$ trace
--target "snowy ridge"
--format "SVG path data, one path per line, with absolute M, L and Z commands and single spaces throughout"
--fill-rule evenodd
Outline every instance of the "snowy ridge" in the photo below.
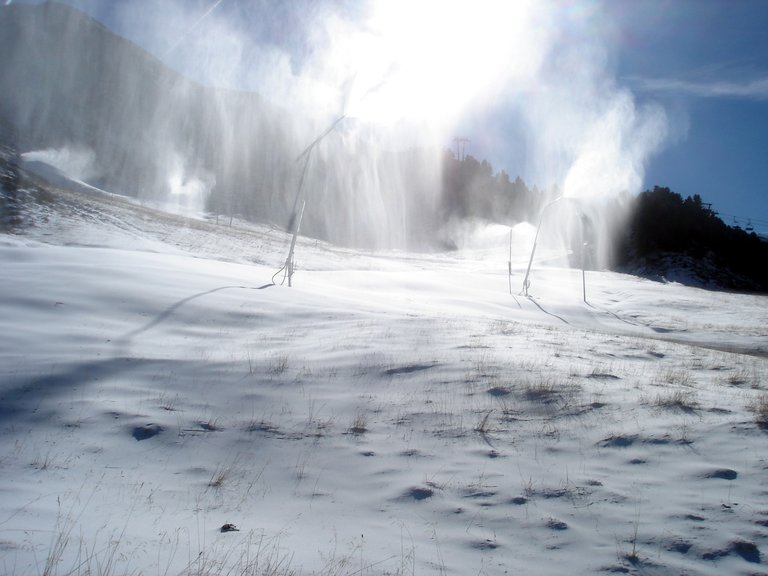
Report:
M 23 231 L 0 237 L 0 411 L 4 440 L 0 456 L 0 572 L 11 574 L 579 574 L 609 572 L 648 574 L 751 574 L 764 572 L 768 515 L 764 484 L 768 411 L 765 297 L 713 292 L 604 272 L 586 272 L 587 304 L 582 301 L 581 272 L 534 264 L 529 299 L 519 296 L 529 245 L 515 246 L 509 294 L 506 245 L 446 254 L 362 253 L 300 238 L 294 287 L 267 286 L 286 256 L 288 237 L 277 229 L 234 221 L 233 226 L 169 215 L 110 196 L 55 189 L 29 194 Z

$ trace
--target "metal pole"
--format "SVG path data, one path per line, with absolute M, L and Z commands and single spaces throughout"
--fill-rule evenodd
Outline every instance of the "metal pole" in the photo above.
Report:
M 292 277 L 294 270 L 294 251 L 300 228 L 306 202 L 302 200 L 300 211 L 297 220 L 288 255 L 286 262 L 286 272 L 288 280 L 288 286 L 292 287 Z
M 289 288 L 292 286 L 292 277 L 294 270 L 294 252 L 306 203 L 303 193 L 303 187 L 308 166 L 311 155 L 307 153 L 305 157 L 305 162 L 302 171 L 293 208 L 291 225 L 293 225 L 293 231 L 292 238 L 288 254 L 284 266 L 285 274 L 284 281 L 287 276 Z
M 581 247 L 582 281 L 582 285 L 583 299 L 584 303 L 587 303 L 586 292 L 586 266 L 588 242 L 585 239 L 585 229 L 587 221 L 586 215 L 580 208 L 580 225 Z
M 528 289 L 530 285 L 529 277 L 532 264 L 537 244 L 537 241 L 541 224 L 541 219 L 537 228 L 537 229 L 529 261 L 523 283 L 523 288 L 522 292 L 527 298 L 528 294 Z
M 288 254 L 283 269 L 285 272 L 284 281 L 287 276 L 288 282 L 288 286 L 292 287 L 292 276 L 294 272 L 294 252 L 306 204 L 306 200 L 304 196 L 304 184 L 312 150 L 346 118 L 346 113 L 339 117 L 307 147 L 303 151 L 296 159 L 297 162 L 303 158 L 305 160 L 300 179 L 294 203 L 291 222 L 294 226 L 292 238 Z M 276 275 L 280 273 L 279 270 Z
M 548 204 L 542 209 L 534 240 L 532 249 L 523 284 L 522 292 L 527 298 L 528 294 L 528 289 L 530 285 L 529 276 L 537 244 L 539 234 L 545 214 L 548 208 L 564 198 L 561 196 Z
M 512 264 L 511 260 L 512 252 L 512 230 L 510 227 L 509 248 L 508 271 L 508 278 L 509 290 L 510 296 L 512 293 Z

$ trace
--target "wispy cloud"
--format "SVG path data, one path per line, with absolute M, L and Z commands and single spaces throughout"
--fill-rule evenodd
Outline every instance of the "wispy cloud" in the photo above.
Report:
M 652 78 L 634 77 L 628 78 L 636 88 L 643 91 L 672 93 L 703 98 L 739 98 L 757 100 L 768 100 L 768 75 L 760 77 L 740 80 L 687 80 L 675 78 Z

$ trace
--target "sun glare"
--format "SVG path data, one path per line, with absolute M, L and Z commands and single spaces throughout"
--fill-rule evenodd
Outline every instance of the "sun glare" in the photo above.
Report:
M 513 82 L 519 90 L 532 80 L 541 61 L 546 31 L 543 21 L 542 3 L 531 2 L 465 1 L 428 1 L 382 0 L 374 3 L 364 30 L 347 38 L 340 45 L 345 58 L 352 58 L 356 76 L 349 98 L 347 110 L 349 115 L 385 123 L 407 118 L 438 124 L 449 123 L 470 105 L 481 105 L 498 95 Z

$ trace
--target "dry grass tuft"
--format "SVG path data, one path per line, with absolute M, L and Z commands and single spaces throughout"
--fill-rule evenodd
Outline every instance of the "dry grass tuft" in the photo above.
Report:
M 745 367 L 741 367 L 735 372 L 726 378 L 726 383 L 731 386 L 756 389 L 760 388 L 759 384 L 754 372 L 752 372 Z
M 551 403 L 557 399 L 563 388 L 551 379 L 540 379 L 535 382 L 531 382 L 525 385 L 523 389 L 523 395 L 526 400 L 533 402 Z
M 218 467 L 214 472 L 208 484 L 208 487 L 218 490 L 222 488 L 228 479 L 230 475 L 231 470 L 227 467 Z
M 359 412 L 355 417 L 351 425 L 347 430 L 347 433 L 354 435 L 362 435 L 369 431 L 367 419 L 365 415 Z
M 546 377 L 542 377 L 532 382 L 529 382 L 523 386 L 522 391 L 523 398 L 530 402 L 548 405 L 553 404 L 558 404 L 564 407 L 570 404 L 581 389 L 574 384 L 562 383 L 552 378 Z
M 218 423 L 218 419 L 214 418 L 203 420 L 198 422 L 199 425 L 203 430 L 211 432 L 220 431 L 224 428 Z
M 289 366 L 289 358 L 287 354 L 276 354 L 270 359 L 268 369 L 269 373 L 274 375 L 278 375 L 282 374 L 286 372 Z
M 695 392 L 691 390 L 676 389 L 665 394 L 658 394 L 653 402 L 653 405 L 660 408 L 675 409 L 690 412 L 696 410 L 699 406 Z
M 749 412 L 753 413 L 756 424 L 762 430 L 768 431 L 768 393 L 762 393 L 754 398 L 748 403 L 746 407 Z
M 691 386 L 693 383 L 691 374 L 689 370 L 676 368 L 667 368 L 658 375 L 657 382 L 659 384 L 669 384 L 681 386 Z
M 490 410 L 484 414 L 476 426 L 475 425 L 474 431 L 479 433 L 482 435 L 487 435 L 490 430 L 490 418 L 494 410 Z

